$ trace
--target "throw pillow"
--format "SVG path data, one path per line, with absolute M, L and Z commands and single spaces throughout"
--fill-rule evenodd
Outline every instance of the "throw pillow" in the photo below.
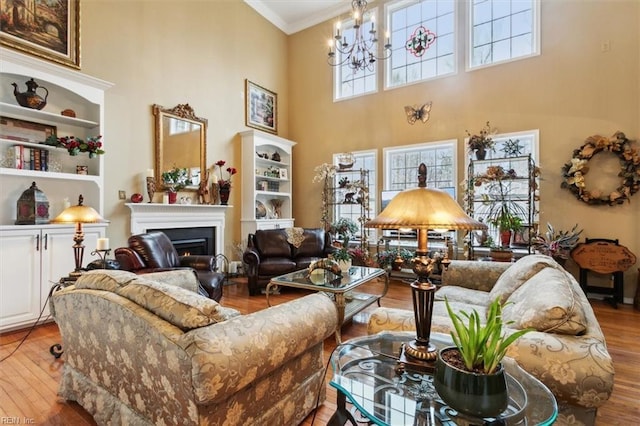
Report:
M 571 335 L 580 335 L 586 331 L 587 322 L 583 308 L 576 294 L 576 290 L 566 272 L 555 268 L 545 268 L 528 280 L 509 297 L 503 311 L 503 318 L 505 322 L 514 321 L 509 327 L 520 329 L 531 327 L 541 332 L 550 332 Z
M 533 254 L 522 257 L 502 273 L 489 293 L 489 300 L 495 300 L 496 297 L 500 296 L 500 302 L 503 303 L 510 297 L 513 292 L 529 279 L 545 268 L 563 268 L 549 256 Z
M 136 303 L 151 312 L 185 331 L 225 320 L 227 318 L 218 313 L 219 307 L 217 302 L 193 292 L 173 285 L 147 280 L 140 275 L 140 278 L 117 291 L 118 294 Z

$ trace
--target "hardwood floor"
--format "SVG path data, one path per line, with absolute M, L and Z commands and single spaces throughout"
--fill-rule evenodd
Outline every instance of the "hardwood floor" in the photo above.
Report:
M 49 347 L 61 339 L 55 323 L 47 323 L 34 329 L 23 344 L 16 350 L 17 345 L 26 334 L 25 330 L 0 335 L 0 420 L 0 424 L 74 425 L 95 425 L 92 419 L 79 405 L 61 400 L 56 396 L 63 360 L 55 360 L 49 353 Z M 609 351 L 614 360 L 616 372 L 614 391 L 610 399 L 598 412 L 597 425 L 640 424 L 640 320 L 640 312 L 629 305 L 622 305 L 616 310 L 604 302 L 592 300 L 592 305 L 606 337 Z M 223 305 L 235 308 L 245 314 L 266 308 L 265 296 L 248 297 L 245 279 L 236 279 L 224 289 Z M 397 281 L 392 281 L 387 295 L 382 302 L 383 306 L 411 309 L 410 293 L 407 285 Z M 335 410 L 336 393 L 332 387 L 327 386 L 327 401 L 318 409 L 314 421 L 312 413 L 302 425 L 325 425 Z M 373 305 L 342 328 L 343 340 L 366 334 L 366 324 Z M 271 297 L 272 304 L 278 304 L 301 296 L 302 291 L 290 290 Z M 335 340 L 332 335 L 324 344 L 326 360 L 335 346 Z M 331 377 L 328 371 L 327 380 Z

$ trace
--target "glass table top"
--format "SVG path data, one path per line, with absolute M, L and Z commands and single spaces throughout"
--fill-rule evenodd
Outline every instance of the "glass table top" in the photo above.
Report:
M 345 292 L 351 290 L 372 279 L 387 274 L 383 269 L 358 266 L 352 266 L 347 273 L 343 271 L 342 278 L 325 269 L 315 269 L 310 275 L 308 268 L 272 278 L 270 283 L 293 287 L 304 288 L 312 290 L 319 290 L 319 286 L 323 291 L 334 292 Z
M 546 386 L 524 370 L 513 359 L 503 358 L 503 364 L 507 373 L 507 383 L 510 401 L 507 409 L 496 419 L 478 419 L 463 415 L 448 407 L 439 397 L 434 387 L 432 375 L 413 371 L 398 369 L 398 360 L 403 343 L 416 337 L 412 332 L 385 332 L 375 335 L 352 339 L 338 347 L 330 359 L 334 374 L 330 384 L 344 394 L 350 402 L 368 421 L 378 425 L 478 425 L 486 424 L 521 425 L 550 425 L 555 421 L 558 409 L 555 398 Z M 451 338 L 445 334 L 431 333 L 430 341 L 439 349 L 452 345 Z

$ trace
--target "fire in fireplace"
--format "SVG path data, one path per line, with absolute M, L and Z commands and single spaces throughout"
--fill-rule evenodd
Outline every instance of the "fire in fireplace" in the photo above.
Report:
M 165 233 L 169 238 L 176 249 L 179 255 L 216 255 L 215 238 L 216 227 L 197 227 L 193 228 L 184 228 L 156 229 Z

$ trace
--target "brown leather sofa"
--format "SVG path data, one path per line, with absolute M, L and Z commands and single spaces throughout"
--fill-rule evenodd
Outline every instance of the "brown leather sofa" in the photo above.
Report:
M 337 249 L 332 246 L 332 235 L 320 228 L 292 228 L 303 230 L 297 242 L 290 242 L 287 229 L 258 230 L 253 234 L 249 234 L 247 247 L 243 255 L 243 260 L 246 265 L 249 291 L 250 295 L 258 295 L 273 277 L 306 268 L 314 261 L 326 257 Z
M 216 256 L 200 255 L 179 256 L 175 248 L 168 237 L 162 231 L 153 231 L 148 233 L 131 236 L 128 240 L 128 247 L 116 248 L 115 253 L 116 260 L 120 263 L 120 269 L 140 274 L 164 271 L 181 268 L 189 268 L 194 269 L 200 283 L 199 293 L 216 301 L 220 301 L 225 277 L 222 273 L 217 272 Z

